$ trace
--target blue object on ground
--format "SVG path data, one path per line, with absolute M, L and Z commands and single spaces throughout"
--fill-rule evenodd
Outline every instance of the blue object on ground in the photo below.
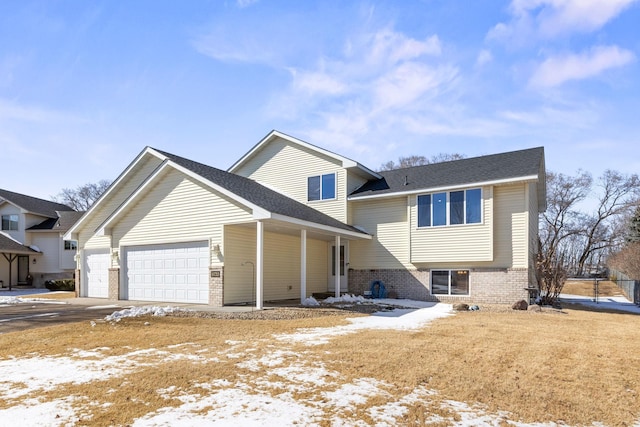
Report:
M 376 281 L 373 281 L 370 288 L 371 294 L 371 298 L 377 299 L 380 298 L 386 298 L 387 295 L 385 286 L 382 281 L 378 280 L 374 280 Z

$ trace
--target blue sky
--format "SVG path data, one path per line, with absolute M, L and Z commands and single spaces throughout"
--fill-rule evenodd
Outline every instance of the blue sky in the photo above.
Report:
M 572 174 L 582 167 L 597 176 L 608 167 L 627 173 L 640 172 L 640 1 L 629 0 L 397 1 L 278 1 L 258 0 L 216 1 L 84 1 L 0 2 L 0 106 L 1 188 L 45 198 L 53 196 L 63 188 L 116 177 L 147 144 L 225 170 L 273 128 L 351 158 L 373 169 L 400 156 L 457 153 L 473 156 L 540 146 L 546 147 L 547 169 Z

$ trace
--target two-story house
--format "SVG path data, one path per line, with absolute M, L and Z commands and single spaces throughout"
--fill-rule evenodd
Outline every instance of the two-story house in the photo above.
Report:
M 75 271 L 77 242 L 63 239 L 63 235 L 82 215 L 66 205 L 0 189 L 0 215 L 1 219 L 0 236 L 0 286 L 7 287 L 21 285 L 44 287 L 44 281 L 67 278 L 72 278 Z
M 526 288 L 535 285 L 533 266 L 539 213 L 545 209 L 545 182 L 544 149 L 537 148 L 377 173 L 360 163 L 274 130 L 226 171 L 148 147 L 141 152 L 94 205 L 69 231 L 65 238 L 79 241 L 78 284 L 80 296 L 159 301 L 188 302 L 218 305 L 255 302 L 260 308 L 265 300 L 305 298 L 314 293 L 331 291 L 363 294 L 377 280 L 400 298 L 441 301 L 510 302 L 527 297 Z

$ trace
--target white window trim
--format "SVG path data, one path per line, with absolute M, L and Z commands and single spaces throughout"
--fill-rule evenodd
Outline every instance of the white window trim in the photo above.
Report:
M 68 239 L 70 240 L 64 240 L 63 243 L 63 250 L 68 251 L 73 251 L 77 250 L 77 249 L 78 242 L 75 240 Z M 71 248 L 67 249 L 66 246 L 67 242 L 72 242 L 75 246 L 75 248 Z M 71 243 L 70 246 L 72 246 Z
M 324 173 L 313 175 L 307 176 L 307 203 L 318 203 L 326 201 L 334 201 L 338 199 L 338 193 L 337 189 L 338 185 L 338 177 L 336 172 L 332 172 L 328 173 Z M 322 198 L 323 188 L 323 182 L 322 177 L 328 175 L 334 175 L 334 198 Z M 320 198 L 317 200 L 309 200 L 309 190 L 308 186 L 309 178 L 314 178 L 319 176 L 320 180 Z
M 473 188 L 469 188 L 457 190 L 445 191 L 438 191 L 431 193 L 422 193 L 416 195 L 416 229 L 427 229 L 451 227 L 470 226 L 475 226 L 484 224 L 484 192 L 482 187 L 475 187 Z M 450 193 L 462 191 L 464 192 L 464 202 L 463 206 L 464 216 L 464 223 L 458 224 L 450 224 Z M 467 190 L 480 190 L 480 221 L 475 223 L 467 223 L 466 209 L 467 207 Z M 434 205 L 434 194 L 446 193 L 446 224 L 442 225 L 433 225 L 434 217 L 434 213 L 433 209 Z M 431 225 L 419 226 L 419 210 L 418 197 L 427 195 L 431 197 L 431 204 L 430 202 L 431 214 L 430 219 Z
M 0 218 L 0 222 L 4 220 L 5 217 L 9 223 L 13 223 L 15 222 L 16 226 L 16 228 L 15 229 L 9 228 L 5 229 L 1 227 L 0 223 L 0 227 L 2 231 L 19 231 L 20 227 L 20 218 L 18 214 L 2 214 Z M 11 218 L 15 216 L 15 220 L 14 222 Z
M 434 268 L 430 270 L 429 276 L 430 280 L 429 286 L 430 285 L 429 291 L 432 296 L 443 296 L 459 298 L 467 298 L 471 296 L 472 283 L 471 282 L 471 268 L 448 269 L 444 268 L 442 269 Z M 467 271 L 468 277 L 468 294 L 451 294 L 451 273 L 454 271 Z M 433 293 L 433 271 L 444 272 L 448 272 L 448 294 L 437 294 Z

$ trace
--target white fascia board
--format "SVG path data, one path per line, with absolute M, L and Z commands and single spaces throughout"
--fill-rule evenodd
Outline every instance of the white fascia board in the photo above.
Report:
M 364 233 L 360 233 L 339 228 L 328 226 L 283 215 L 277 214 L 272 214 L 271 219 L 293 224 L 305 229 L 312 229 L 324 231 L 333 235 L 337 234 L 359 238 L 364 239 L 372 239 L 371 235 Z
M 514 179 L 514 178 L 505 179 L 472 183 L 467 183 L 459 185 L 425 188 L 415 190 L 400 192 L 386 193 L 378 195 L 356 196 L 349 196 L 346 200 L 353 201 L 376 199 L 413 195 L 417 194 L 432 193 L 442 191 L 447 191 L 477 187 L 500 185 L 513 183 L 526 182 L 533 182 L 538 180 L 538 175 L 531 175 L 529 176 L 525 176 Z
M 377 178 L 381 178 L 381 176 L 360 164 L 350 159 L 296 138 L 275 130 L 273 130 L 265 137 L 260 141 L 248 152 L 231 166 L 227 171 L 234 173 L 244 162 L 252 157 L 257 152 L 261 150 L 263 146 L 267 144 L 276 137 L 283 139 L 311 150 L 332 158 L 339 161 L 344 168 L 358 168 L 370 175 Z
M 129 165 L 112 183 L 102 195 L 98 199 L 67 232 L 64 237 L 67 239 L 72 239 L 72 235 L 77 234 L 78 230 L 91 215 L 114 190 L 118 185 L 131 170 L 135 168 L 145 155 L 148 153 L 152 154 L 164 160 L 165 156 L 162 156 L 161 154 L 147 146 L 138 155 Z

